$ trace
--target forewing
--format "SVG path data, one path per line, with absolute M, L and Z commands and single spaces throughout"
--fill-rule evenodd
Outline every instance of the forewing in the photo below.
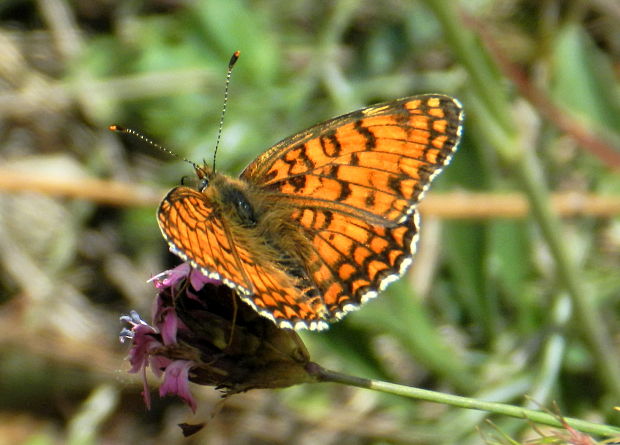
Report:
M 367 108 L 327 121 L 280 142 L 267 151 L 245 169 L 241 177 L 251 182 L 279 192 L 283 198 L 289 198 L 294 205 L 328 209 L 348 213 L 382 224 L 403 222 L 413 210 L 434 177 L 450 159 L 460 137 L 462 122 L 462 110 L 457 100 L 441 95 L 426 95 L 405 98 Z

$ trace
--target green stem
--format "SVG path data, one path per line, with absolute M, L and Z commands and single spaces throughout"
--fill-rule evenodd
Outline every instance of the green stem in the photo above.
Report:
M 468 72 L 474 88 L 481 100 L 494 118 L 495 122 L 500 126 L 505 133 L 515 134 L 515 126 L 509 111 L 510 107 L 504 90 L 499 81 L 497 71 L 493 69 L 486 54 L 481 50 L 481 46 L 476 37 L 468 28 L 464 26 L 457 13 L 457 2 L 450 0 L 424 0 L 427 7 L 431 9 L 442 27 L 443 33 L 455 55 Z
M 596 308 L 596 299 L 589 296 L 584 289 L 582 275 L 579 271 L 571 254 L 568 250 L 561 224 L 552 210 L 551 202 L 548 190 L 544 187 L 544 183 L 537 175 L 540 167 L 537 159 L 526 147 L 519 150 L 515 147 L 515 153 L 522 154 L 516 156 L 515 170 L 528 197 L 532 213 L 541 230 L 554 259 L 558 275 L 568 292 L 575 307 L 575 313 L 584 337 L 591 348 L 591 352 L 595 358 L 600 375 L 616 399 L 620 399 L 620 362 L 611 341 L 604 322 Z
M 539 367 L 535 377 L 534 381 L 528 391 L 531 400 L 525 406 L 541 406 L 534 404 L 538 403 L 543 404 L 550 400 L 550 396 L 557 381 L 564 361 L 564 356 L 567 342 L 564 336 L 564 331 L 567 324 L 573 314 L 572 307 L 572 302 L 564 291 L 555 300 L 550 311 L 552 322 L 555 328 L 545 341 L 542 351 Z
M 501 403 L 489 402 L 402 385 L 352 376 L 324 369 L 315 363 L 310 363 L 308 371 L 321 382 L 327 382 L 338 383 L 377 391 L 425 401 L 434 402 L 457 407 L 477 410 L 519 418 L 542 424 L 561 428 L 565 427 L 563 420 L 568 425 L 582 432 L 610 437 L 620 435 L 620 428 L 607 425 L 602 425 L 577 419 L 560 417 L 552 414 Z
M 533 216 L 542 233 L 556 264 L 558 277 L 570 296 L 581 331 L 592 352 L 601 379 L 616 399 L 620 399 L 620 362 L 610 340 L 611 337 L 596 307 L 596 299 L 590 297 L 584 289 L 582 276 L 563 236 L 562 225 L 552 210 L 549 192 L 539 174 L 540 166 L 538 161 L 527 144 L 521 142 L 512 120 L 506 94 L 485 54 L 481 45 L 477 43 L 474 34 L 459 20 L 456 3 L 446 0 L 425 0 L 425 4 L 432 9 L 441 25 L 447 40 L 453 48 L 456 55 L 471 77 L 473 89 L 478 99 L 476 103 L 486 119 L 485 124 L 480 127 L 494 145 L 503 160 L 512 166 L 529 200 Z

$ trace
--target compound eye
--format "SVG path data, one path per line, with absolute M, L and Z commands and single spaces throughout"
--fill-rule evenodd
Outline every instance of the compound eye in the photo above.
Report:
M 257 221 L 255 216 L 253 207 L 251 205 L 244 197 L 240 197 L 236 202 L 237 212 L 241 220 L 243 225 L 250 227 L 255 226 Z
M 202 192 L 209 186 L 209 181 L 207 177 L 201 179 L 198 185 L 198 189 L 201 193 Z
M 243 200 L 239 200 L 237 203 L 237 206 L 241 213 L 248 214 L 252 212 L 253 211 L 251 207 L 247 201 Z

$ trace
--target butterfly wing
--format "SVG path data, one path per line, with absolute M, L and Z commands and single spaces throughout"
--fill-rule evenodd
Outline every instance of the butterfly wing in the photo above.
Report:
M 320 292 L 330 318 L 339 318 L 345 313 L 354 309 L 402 275 L 411 262 L 419 227 L 416 206 L 434 178 L 449 161 L 460 139 L 463 118 L 460 104 L 450 97 L 439 95 L 426 95 L 405 98 L 367 108 L 324 122 L 280 142 L 260 156 L 243 171 L 241 178 L 277 193 L 278 200 L 285 201 L 293 208 L 292 218 L 298 221 L 312 247 L 307 266 L 314 284 Z
M 296 200 L 332 207 L 344 212 L 354 212 L 379 222 L 404 220 L 417 204 L 435 176 L 449 161 L 459 140 L 462 126 L 462 108 L 455 99 L 440 95 L 425 95 L 405 98 L 359 110 L 321 123 L 278 143 L 261 155 L 243 171 L 241 178 L 279 192 Z
M 269 318 L 281 326 L 289 328 L 307 327 L 313 329 L 322 329 L 328 326 L 324 320 L 326 311 L 325 306 L 319 298 L 304 298 L 298 280 L 293 279 L 276 264 L 260 257 L 261 245 L 255 239 L 241 238 L 238 232 L 236 238 L 228 220 L 221 214 L 218 203 L 212 201 L 208 195 L 188 187 L 181 186 L 172 189 L 162 201 L 157 214 L 160 228 L 164 237 L 168 242 L 171 251 L 200 270 L 206 276 L 222 282 L 232 288 L 237 290 L 240 297 L 260 314 Z
M 181 186 L 172 189 L 162 201 L 157 213 L 158 222 L 164 238 L 168 241 L 171 251 L 185 260 L 193 262 L 194 267 L 200 267 L 205 275 L 212 279 L 219 280 L 243 293 L 249 293 L 248 280 L 243 268 L 239 267 L 239 255 L 230 237 L 224 221 L 218 213 L 215 205 L 206 195 L 192 188 Z

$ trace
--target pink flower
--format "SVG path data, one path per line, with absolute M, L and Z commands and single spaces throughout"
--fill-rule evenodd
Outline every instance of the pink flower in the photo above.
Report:
M 129 316 L 124 316 L 120 319 L 129 324 L 131 329 L 124 328 L 121 334 L 121 342 L 129 338 L 132 342 L 132 347 L 129 352 L 130 373 L 142 372 L 143 394 L 146 406 L 150 409 L 151 402 L 146 373 L 146 368 L 150 366 L 154 374 L 159 377 L 164 373 L 164 382 L 160 388 L 160 396 L 168 394 L 176 394 L 180 397 L 195 411 L 196 403 L 189 390 L 189 380 L 188 375 L 193 362 L 188 360 L 173 360 L 163 354 L 167 347 L 177 345 L 177 334 L 180 323 L 173 307 L 167 306 L 162 302 L 159 294 L 155 305 L 153 317 L 155 326 L 150 325 L 143 321 L 135 311 L 131 312 Z M 190 268 L 182 265 L 172 270 L 164 272 L 151 279 L 154 283 L 156 288 L 163 290 L 174 287 L 185 277 L 189 274 Z
M 131 366 L 129 373 L 136 373 L 141 372 L 143 383 L 143 390 L 142 394 L 146 405 L 150 410 L 151 402 L 146 373 L 146 368 L 150 365 L 153 371 L 156 375 L 161 372 L 161 368 L 166 366 L 164 357 L 155 356 L 150 353 L 164 345 L 159 340 L 157 329 L 144 322 L 134 310 L 130 315 L 121 317 L 121 320 L 129 324 L 131 329 L 124 328 L 121 334 L 121 341 L 123 342 L 129 338 L 132 342 L 132 348 L 130 349 L 128 359 Z

